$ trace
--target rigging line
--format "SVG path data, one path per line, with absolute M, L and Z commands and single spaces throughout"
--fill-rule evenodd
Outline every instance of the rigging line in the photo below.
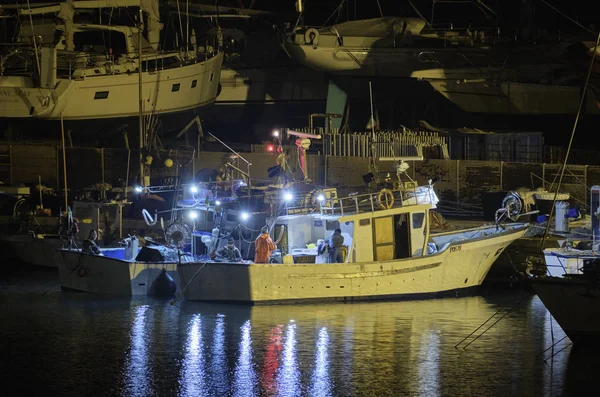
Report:
M 553 203 L 555 203 L 561 186 L 568 159 L 570 153 L 576 130 L 583 106 L 587 93 L 588 85 L 593 69 L 598 47 L 600 43 L 600 33 L 598 33 L 587 76 L 585 85 L 583 89 L 578 111 L 575 120 L 571 135 L 565 156 L 564 162 L 561 171 L 556 191 L 554 196 Z M 547 237 L 552 217 L 554 213 L 555 205 L 552 205 L 550 215 L 544 233 L 543 237 L 540 243 L 540 250 L 543 250 L 543 245 Z
M 27 4 L 29 13 L 29 18 L 31 26 L 32 32 L 32 39 L 34 48 L 34 52 L 38 70 L 38 75 L 41 75 L 41 70 L 40 61 L 38 53 L 38 47 L 37 47 L 35 31 L 33 21 L 30 2 L 31 1 L 27 0 Z M 65 30 L 66 32 L 66 27 Z
M 429 21 L 421 14 L 417 8 L 413 3 L 411 0 L 408 0 L 409 5 L 410 5 L 419 17 L 424 21 L 431 27 L 431 25 Z
M 381 1 L 377 0 L 377 4 L 379 9 L 380 14 L 382 18 L 384 17 L 380 3 L 380 2 Z
M 325 21 L 322 26 L 325 26 L 334 15 L 340 11 L 344 4 L 347 0 L 342 0 L 340 4 L 339 4 Z
M 181 12 L 180 7 L 179 0 L 177 0 L 177 7 L 180 31 L 181 37 L 182 42 L 184 38 L 182 21 L 181 16 Z M 179 49 L 181 52 L 181 44 L 180 42 Z M 187 56 L 186 54 L 186 58 L 187 60 Z
M 581 28 L 591 34 L 595 35 L 599 34 L 596 32 L 584 26 L 577 21 L 567 15 L 555 7 L 544 0 L 540 0 L 541 2 L 553 10 L 561 15 Z

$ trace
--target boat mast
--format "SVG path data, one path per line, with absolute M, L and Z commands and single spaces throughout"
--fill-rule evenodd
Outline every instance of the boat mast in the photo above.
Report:
M 598 33 L 596 43 L 594 47 L 584 87 L 582 93 L 578 110 L 573 127 L 570 139 L 564 159 L 557 187 L 555 192 L 550 214 L 546 226 L 543 237 L 541 241 L 540 250 L 542 250 L 545 241 L 547 237 L 552 217 L 553 216 L 557 198 L 559 193 L 563 178 L 570 152 L 581 113 L 586 98 L 589 81 L 592 73 L 599 44 L 600 44 L 600 33 Z
M 139 83 L 139 93 L 138 91 L 139 99 L 139 149 L 140 171 L 140 186 L 145 187 L 145 181 L 143 157 L 144 139 L 143 116 L 143 103 L 142 80 L 142 30 L 143 12 L 141 6 L 139 10 L 138 21 L 138 53 L 139 63 L 138 67 Z
M 38 70 L 38 76 L 41 76 L 42 70 L 41 72 L 41 67 L 38 53 L 38 49 L 36 41 L 36 37 L 34 27 L 32 16 L 32 12 L 29 0 L 27 0 L 27 4 L 29 13 L 29 18 L 31 26 L 32 32 L 32 39 L 34 47 L 34 52 L 37 66 Z

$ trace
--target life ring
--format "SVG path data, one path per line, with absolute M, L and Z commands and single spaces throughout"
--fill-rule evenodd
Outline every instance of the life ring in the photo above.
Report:
M 85 277 L 87 274 L 87 270 L 84 268 L 80 268 L 78 271 L 78 276 L 81 278 Z
M 393 192 L 389 189 L 381 189 L 377 197 L 378 203 L 381 209 L 389 209 L 393 207 L 394 201 L 394 197 Z
M 318 30 L 314 28 L 309 28 L 305 33 L 304 37 L 306 45 L 310 45 L 312 44 L 315 48 L 318 44 L 320 35 Z

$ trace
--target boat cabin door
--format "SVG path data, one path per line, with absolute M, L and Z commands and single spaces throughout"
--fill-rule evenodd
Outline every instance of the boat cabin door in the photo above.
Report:
M 422 252 L 425 241 L 427 223 L 425 218 L 428 214 L 424 211 L 422 212 L 414 212 L 410 213 L 410 230 L 411 252 L 411 256 L 420 256 L 423 254 Z

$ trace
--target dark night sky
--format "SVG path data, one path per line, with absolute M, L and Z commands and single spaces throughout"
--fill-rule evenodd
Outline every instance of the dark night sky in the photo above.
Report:
M 522 3 L 535 5 L 536 21 L 538 25 L 550 29 L 558 27 L 569 29 L 575 25 L 562 18 L 539 0 L 486 0 L 483 2 L 498 13 L 500 25 L 507 24 L 517 24 L 523 12 Z M 473 26 L 485 24 L 484 14 L 471 4 L 457 4 L 437 3 L 435 7 L 435 17 L 438 22 L 453 20 L 455 27 L 472 25 Z M 593 23 L 598 23 L 597 15 L 592 12 L 590 2 L 583 0 L 546 0 L 564 13 L 586 25 Z M 341 2 L 336 0 L 305 0 L 305 22 L 310 25 L 321 25 Z M 379 9 L 375 0 L 347 0 L 347 11 L 342 12 L 344 17 L 348 16 L 353 20 L 355 6 L 357 19 L 379 17 Z M 416 16 L 407 0 L 379 0 L 384 16 Z M 295 0 L 256 0 L 254 8 L 261 9 L 295 13 Z M 427 19 L 431 18 L 432 0 L 412 0 L 412 2 Z M 236 0 L 220 1 L 220 4 L 236 4 Z M 489 20 L 488 24 L 495 26 L 497 21 Z M 249 4 L 251 0 L 244 0 L 244 4 Z M 331 21 L 335 22 L 335 15 Z
M 483 2 L 498 13 L 500 25 L 517 23 L 522 13 L 522 3 L 535 5 L 536 22 L 549 28 L 560 26 L 564 29 L 572 27 L 572 23 L 563 20 L 539 0 L 484 0 Z M 486 22 L 482 13 L 472 4 L 459 4 L 437 3 L 435 17 L 437 22 L 453 20 L 455 27 L 466 26 L 470 24 L 475 27 Z M 545 0 L 574 19 L 578 20 L 584 24 L 598 23 L 598 19 L 591 6 L 592 1 L 586 0 Z M 305 22 L 310 25 L 322 25 L 328 17 L 339 5 L 342 0 L 305 0 Z M 342 18 L 358 19 L 371 18 L 380 16 L 376 0 L 347 0 Z M 379 0 L 384 16 L 416 16 L 407 0 Z M 287 12 L 294 17 L 296 0 L 255 0 L 254 9 Z M 431 16 L 433 0 L 412 0 L 412 2 L 428 20 Z M 221 0 L 217 3 L 224 6 L 249 5 L 253 0 Z M 1 0 L 0 4 L 12 4 L 17 3 L 26 4 L 26 0 Z M 216 4 L 208 0 L 191 0 L 190 3 Z M 30 0 L 30 3 L 48 2 L 48 0 Z M 491 20 L 487 23 L 495 26 L 495 21 Z M 335 22 L 335 15 L 330 21 Z
M 480 27 L 499 26 L 513 28 L 519 24 L 519 20 L 524 20 L 524 11 L 529 4 L 535 11 L 534 18 L 538 27 L 550 30 L 559 29 L 563 31 L 578 29 L 575 24 L 564 19 L 540 0 L 481 0 L 488 6 L 497 12 L 498 18 L 486 20 L 483 13 L 470 3 L 435 3 L 435 24 L 453 22 L 454 27 Z M 598 24 L 598 19 L 591 5 L 592 1 L 586 0 L 545 0 L 572 18 L 587 26 L 591 24 Z M 305 0 L 305 23 L 314 26 L 321 26 L 340 4 L 342 0 Z M 346 19 L 361 19 L 372 18 L 380 16 L 377 0 L 346 0 L 345 6 L 338 22 L 342 22 Z M 254 9 L 289 13 L 290 20 L 296 17 L 295 0 L 254 0 Z M 417 16 L 407 0 L 378 0 L 384 16 Z M 235 7 L 242 5 L 249 6 L 253 0 L 190 0 L 191 3 L 216 4 Z M 431 19 L 433 0 L 412 0 L 412 2 L 426 19 Z M 18 3 L 26 5 L 26 0 L 0 0 L 0 4 L 13 4 Z M 48 0 L 30 0 L 30 3 L 40 3 L 49 2 Z M 336 23 L 336 14 L 330 19 L 330 23 Z M 181 4 L 185 4 L 185 0 L 181 0 Z M 158 0 L 162 3 L 168 0 Z

